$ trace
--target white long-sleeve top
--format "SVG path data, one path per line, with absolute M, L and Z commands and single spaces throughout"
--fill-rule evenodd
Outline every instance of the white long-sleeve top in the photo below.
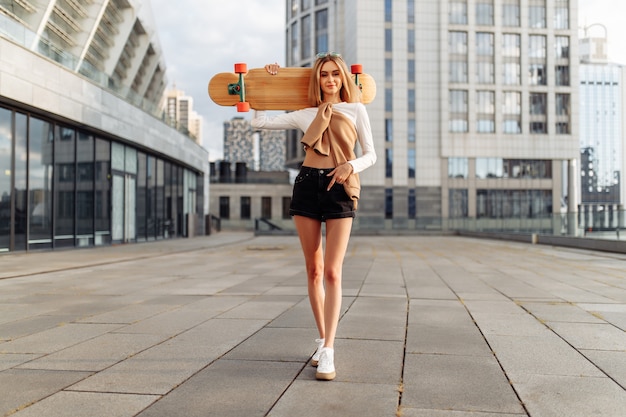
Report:
M 354 173 L 358 173 L 373 165 L 376 161 L 377 157 L 374 146 L 369 117 L 363 103 L 344 103 L 333 104 L 333 111 L 338 111 L 347 117 L 354 123 L 357 134 L 357 138 L 361 147 L 362 155 L 353 160 L 348 162 L 352 165 Z M 318 111 L 318 107 L 313 107 L 277 115 L 273 117 L 268 117 L 265 111 L 255 111 L 251 124 L 253 128 L 258 129 L 285 130 L 283 129 L 299 129 L 305 133 L 316 116 Z

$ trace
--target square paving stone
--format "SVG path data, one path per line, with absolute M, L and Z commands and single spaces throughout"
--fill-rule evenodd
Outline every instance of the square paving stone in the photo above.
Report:
M 522 413 L 523 409 L 507 379 L 495 359 L 481 356 L 473 356 L 408 354 L 405 361 L 404 386 L 402 401 L 402 407 L 415 408 L 502 413 Z

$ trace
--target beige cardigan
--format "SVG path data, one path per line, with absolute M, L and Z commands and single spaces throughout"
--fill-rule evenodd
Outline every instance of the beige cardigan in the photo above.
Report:
M 324 103 L 319 106 L 317 114 L 301 140 L 301 143 L 313 149 L 317 154 L 325 156 L 332 156 L 335 167 L 356 158 L 354 151 L 357 139 L 357 135 L 356 128 L 349 118 L 338 112 L 333 114 L 332 103 Z M 352 173 L 344 183 L 344 188 L 349 197 L 353 200 L 356 208 L 360 194 L 360 180 L 358 174 Z

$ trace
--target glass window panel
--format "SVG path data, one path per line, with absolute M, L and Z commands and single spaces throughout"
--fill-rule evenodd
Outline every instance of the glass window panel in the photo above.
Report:
M 267 196 L 263 196 L 261 199 L 261 215 L 263 218 L 270 219 L 272 218 L 272 197 Z
M 111 169 L 115 170 L 124 171 L 125 169 L 125 152 L 124 150 L 125 146 L 121 144 L 116 142 L 111 142 Z
M 569 0 L 555 0 L 555 6 L 554 25 L 555 29 L 569 29 Z
M 165 201 L 165 162 L 161 159 L 157 159 L 156 166 L 156 216 L 157 238 L 161 238 L 165 237 L 166 224 Z
M 11 161 L 12 157 L 12 111 L 0 107 L 0 252 L 8 251 L 10 244 L 9 240 L 11 225 L 11 200 L 12 188 L 11 184 L 12 172 L 12 165 Z
M 479 25 L 488 25 L 490 26 L 494 24 L 494 10 L 493 1 L 482 0 L 476 3 L 476 23 Z
M 556 51 L 555 58 L 558 59 L 569 59 L 569 37 L 565 36 L 555 36 L 555 53 Z
M 52 180 L 53 168 L 52 164 L 53 158 L 53 140 L 54 136 L 52 124 L 36 118 L 30 118 L 29 141 L 29 173 L 28 177 L 29 191 L 29 236 L 28 243 L 30 249 L 51 248 L 52 222 Z
M 28 212 L 27 200 L 27 159 L 28 154 L 27 141 L 27 115 L 15 111 L 15 162 L 14 182 L 15 192 L 15 227 L 14 231 L 15 243 L 15 250 L 26 250 L 27 242 L 27 222 Z
M 322 52 L 329 51 L 328 30 L 328 11 L 329 10 L 326 9 L 316 12 L 315 16 L 316 50 L 318 52 Z
M 77 228 L 76 245 L 81 246 L 94 245 L 94 191 L 95 169 L 94 157 L 95 147 L 95 141 L 93 136 L 79 130 L 78 137 L 76 154 L 77 164 L 76 189 L 77 190 L 76 213 Z
M 511 27 L 520 27 L 520 10 L 519 1 L 515 4 L 502 4 L 503 16 L 503 25 Z
M 416 166 L 416 152 L 415 148 L 408 148 L 407 158 L 408 170 L 408 178 L 415 178 Z
M 302 18 L 301 28 L 302 34 L 301 32 L 302 46 L 300 59 L 304 60 L 314 55 L 312 49 L 312 22 L 311 15 L 308 15 Z
M 531 4 L 529 6 L 529 28 L 546 28 L 546 11 L 545 0 L 530 0 Z
M 416 136 L 416 123 L 415 119 L 409 119 L 408 122 L 408 142 L 415 142 Z
M 55 225 L 55 247 L 74 246 L 74 212 L 75 204 L 74 200 L 75 162 L 75 133 L 74 129 L 56 126 L 56 142 L 54 148 L 55 174 L 54 179 Z
M 107 140 L 96 138 L 95 175 L 95 245 L 102 245 L 110 243 L 111 239 L 111 216 L 110 212 L 111 202 L 111 143 Z
M 463 25 L 467 24 L 467 4 L 466 0 L 450 0 L 449 7 L 449 24 L 459 24 Z
M 138 241 L 145 241 L 147 238 L 147 212 L 148 204 L 147 197 L 148 199 L 147 176 L 147 155 L 142 152 L 137 152 L 137 170 L 136 193 L 136 236 Z
M 449 218 L 464 218 L 468 217 L 468 189 L 449 189 Z
M 240 218 L 244 220 L 247 219 L 251 219 L 251 197 L 247 196 L 241 196 L 240 199 Z
M 385 174 L 386 178 L 392 178 L 393 174 L 393 150 L 390 148 L 386 148 L 385 151 Z

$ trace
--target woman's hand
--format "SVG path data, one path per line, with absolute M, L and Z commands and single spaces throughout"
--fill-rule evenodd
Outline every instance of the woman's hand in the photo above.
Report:
M 335 183 L 339 184 L 343 184 L 353 172 L 353 166 L 347 162 L 341 165 L 340 165 L 330 172 L 327 176 L 331 176 L 333 177 L 330 182 L 327 190 L 328 191 L 333 187 Z
M 278 72 L 278 70 L 280 67 L 278 63 L 273 63 L 275 64 L 269 64 L 265 65 L 265 68 L 268 73 L 272 75 L 276 75 Z

